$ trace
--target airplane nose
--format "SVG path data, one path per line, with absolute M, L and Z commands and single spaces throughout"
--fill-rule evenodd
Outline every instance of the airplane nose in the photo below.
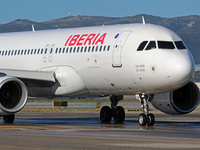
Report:
M 168 81 L 172 81 L 175 84 L 177 84 L 177 86 L 184 85 L 189 82 L 192 78 L 194 74 L 195 68 L 194 61 L 192 55 L 191 56 L 190 52 L 186 52 L 188 53 L 182 53 L 178 55 L 172 56 L 166 61 L 165 68 L 166 73 Z

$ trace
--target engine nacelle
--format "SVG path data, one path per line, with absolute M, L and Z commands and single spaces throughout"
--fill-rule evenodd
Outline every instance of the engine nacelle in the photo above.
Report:
M 13 114 L 21 110 L 25 105 L 27 100 L 28 94 L 27 89 L 23 82 L 16 78 L 7 76 L 3 76 L 1 77 L 0 78 L 0 116 L 4 115 Z
M 196 84 L 191 81 L 189 83 L 182 87 L 178 89 L 171 92 L 170 92 L 155 94 L 151 101 L 152 105 L 157 109 L 167 114 L 175 115 L 186 114 L 191 112 L 198 106 L 199 102 L 199 89 Z

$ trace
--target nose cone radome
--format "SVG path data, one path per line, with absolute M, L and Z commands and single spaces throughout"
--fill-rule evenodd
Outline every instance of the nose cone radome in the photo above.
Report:
M 178 86 L 182 86 L 189 82 L 192 78 L 194 74 L 195 68 L 194 61 L 192 55 L 188 52 L 189 53 L 185 53 L 173 56 L 169 58 L 166 62 L 165 68 L 166 70 L 167 79 L 170 83 L 171 82 L 178 87 Z

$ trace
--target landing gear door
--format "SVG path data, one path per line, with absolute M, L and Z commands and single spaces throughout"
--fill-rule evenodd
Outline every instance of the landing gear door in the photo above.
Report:
M 132 31 L 129 30 L 121 32 L 115 44 L 113 49 L 112 60 L 112 66 L 115 67 L 122 67 L 121 58 L 121 53 L 123 49 L 124 43 L 125 45 L 126 40 L 131 32 Z

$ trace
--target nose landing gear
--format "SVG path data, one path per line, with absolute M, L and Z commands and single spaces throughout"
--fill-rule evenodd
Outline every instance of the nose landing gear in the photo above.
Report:
M 153 126 L 155 122 L 155 118 L 153 114 L 149 113 L 149 107 L 148 102 L 151 97 L 151 95 L 141 94 L 143 95 L 139 95 L 141 100 L 141 106 L 143 109 L 143 113 L 140 114 L 138 118 L 139 125 L 141 126 L 145 126 L 147 124 L 149 126 Z

